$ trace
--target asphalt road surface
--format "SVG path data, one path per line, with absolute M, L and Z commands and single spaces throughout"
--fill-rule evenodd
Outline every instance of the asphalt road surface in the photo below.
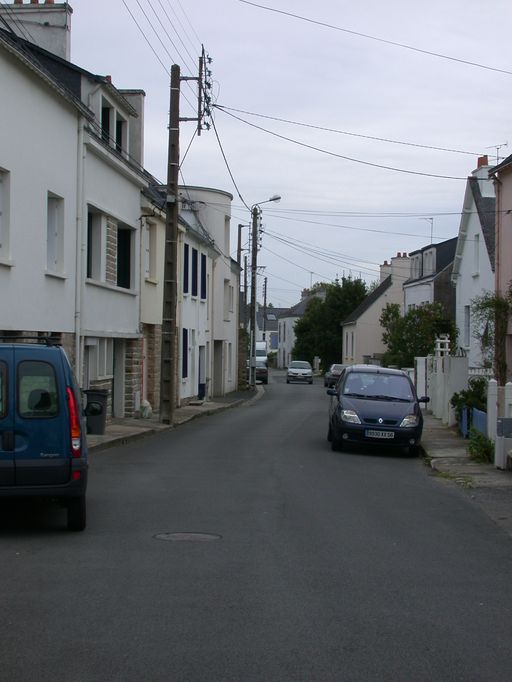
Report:
M 512 632 L 512 544 L 510 538 L 460 492 L 433 478 L 420 460 L 383 452 L 332 452 L 326 440 L 328 398 L 320 380 L 312 386 L 285 383 L 284 374 L 274 372 L 261 401 L 200 419 L 173 430 L 126 446 L 94 453 L 91 458 L 88 529 L 82 534 L 65 531 L 65 511 L 43 504 L 28 507 L 12 503 L 0 505 L 0 679 L 9 682 L 114 681 L 131 682 L 436 681 L 507 681 L 511 680 L 510 639 Z

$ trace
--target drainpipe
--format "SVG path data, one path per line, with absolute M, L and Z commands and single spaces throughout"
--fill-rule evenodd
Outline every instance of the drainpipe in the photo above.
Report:
M 78 122 L 77 149 L 77 176 L 76 199 L 76 228 L 75 255 L 76 259 L 75 268 L 75 301 L 74 322 L 75 344 L 75 372 L 79 385 L 82 386 L 83 382 L 82 331 L 82 313 L 84 284 L 83 280 L 85 251 L 86 249 L 84 223 L 84 176 L 85 156 L 84 131 L 85 122 L 81 115 Z

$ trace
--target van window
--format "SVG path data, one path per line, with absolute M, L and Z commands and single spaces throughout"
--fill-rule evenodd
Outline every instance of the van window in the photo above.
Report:
M 57 384 L 54 367 L 50 363 L 35 361 L 23 361 L 18 366 L 18 411 L 21 417 L 30 418 L 52 417 L 58 415 L 58 401 Z
M 4 362 L 0 362 L 0 419 L 2 419 L 6 416 L 7 412 L 7 367 Z

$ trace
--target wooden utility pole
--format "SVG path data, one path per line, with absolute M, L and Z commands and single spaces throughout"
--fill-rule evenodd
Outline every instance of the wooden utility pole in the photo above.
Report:
M 251 275 L 251 290 L 250 313 L 250 361 L 249 386 L 254 387 L 256 382 L 255 373 L 256 343 L 256 291 L 257 269 L 258 236 L 259 206 L 255 204 L 252 208 L 252 242 Z
M 176 336 L 177 282 L 178 195 L 179 161 L 179 131 L 180 69 L 179 65 L 172 65 L 171 70 L 170 103 L 168 148 L 168 164 L 166 198 L 166 220 L 163 297 L 162 339 L 160 392 L 160 422 L 172 424 L 176 400 L 176 374 L 177 340 Z

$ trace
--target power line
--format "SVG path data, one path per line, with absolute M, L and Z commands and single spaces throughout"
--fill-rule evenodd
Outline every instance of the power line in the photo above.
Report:
M 284 123 L 332 133 L 394 144 L 450 153 L 455 153 L 475 156 L 479 156 L 481 152 L 474 152 L 409 142 L 374 136 L 357 133 L 291 120 L 275 116 L 267 115 L 236 108 L 225 106 L 221 104 L 215 104 L 214 106 L 227 112 L 231 111 L 266 119 Z
M 268 11 L 280 14 L 287 16 L 327 28 L 375 41 L 427 55 L 436 57 L 479 68 L 509 75 L 512 75 L 512 71 L 497 68 L 435 52 L 426 50 L 402 43 L 392 41 L 367 34 L 351 30 L 309 18 L 289 12 L 266 6 L 247 0 L 239 0 L 240 2 Z
M 5 10 L 6 13 L 9 14 L 12 21 L 17 27 L 21 34 L 21 37 L 25 39 L 29 42 L 36 43 L 36 42 L 25 23 L 16 16 L 16 12 L 14 8 L 6 3 L 0 3 L 0 7 Z M 7 20 L 2 17 L 2 22 L 7 26 L 8 30 L 14 33 L 12 27 L 8 24 Z
M 234 186 L 240 199 L 244 205 L 249 211 L 251 210 L 243 198 L 237 185 L 230 167 L 225 154 L 215 123 L 214 119 L 212 117 L 212 124 L 216 137 L 219 147 L 227 169 Z
M 413 175 L 443 179 L 458 180 L 467 180 L 467 177 L 452 176 L 422 172 L 394 167 L 370 162 L 340 154 L 295 140 L 267 129 L 245 120 L 226 110 L 214 105 L 219 110 L 245 124 L 268 134 L 296 145 L 334 157 L 360 164 L 385 170 Z
M 172 39 L 170 35 L 156 11 L 153 5 L 152 0 L 146 0 L 159 23 L 167 37 L 169 41 L 187 69 L 191 70 L 192 72 L 193 68 L 191 69 L 190 65 L 183 56 L 178 48 Z M 192 58 L 192 63 L 194 63 L 194 58 Z M 140 5 L 139 0 L 136 2 Z M 159 1 L 162 7 L 160 0 Z
M 196 59 L 192 56 L 182 38 L 181 37 L 180 32 L 177 31 L 173 24 L 171 19 L 162 3 L 162 0 L 158 0 L 159 3 L 171 26 L 173 30 L 176 34 L 183 47 L 187 53 L 190 59 L 191 59 L 193 63 Z M 182 32 L 186 35 L 185 29 L 171 5 L 170 7 L 174 14 L 181 28 Z

